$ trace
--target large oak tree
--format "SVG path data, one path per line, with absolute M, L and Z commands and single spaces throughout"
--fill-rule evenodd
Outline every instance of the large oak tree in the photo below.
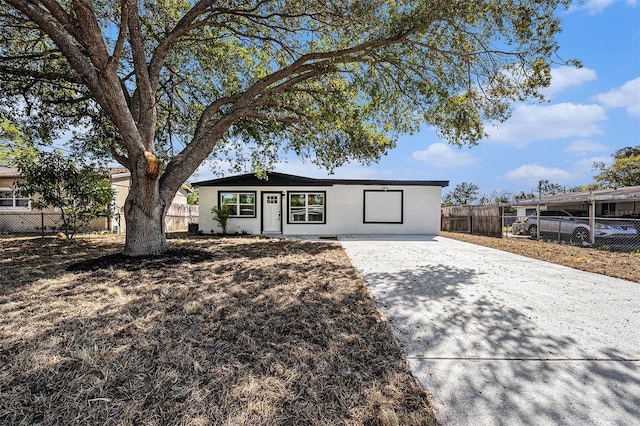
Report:
M 107 148 L 112 157 L 131 171 L 132 184 L 125 208 L 127 227 L 125 255 L 161 254 L 167 247 L 163 227 L 165 214 L 177 189 L 210 154 L 251 155 L 255 170 L 262 170 L 282 152 L 292 151 L 330 169 L 348 161 L 373 162 L 393 146 L 397 134 L 415 131 L 424 123 L 437 127 L 442 137 L 457 145 L 474 144 L 484 136 L 482 124 L 507 119 L 511 101 L 540 96 L 538 89 L 549 84 L 551 62 L 557 60 L 558 8 L 569 7 L 570 0 L 187 0 L 0 0 L 0 95 L 4 100 L 4 113 L 28 127 L 31 137 L 49 141 L 68 128 L 77 129 L 76 142 L 93 153 Z

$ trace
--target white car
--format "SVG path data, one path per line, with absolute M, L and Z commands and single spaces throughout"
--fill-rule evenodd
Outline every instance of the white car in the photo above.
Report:
M 577 242 L 589 242 L 591 239 L 591 229 L 588 216 L 588 212 L 582 211 L 552 210 L 540 211 L 540 225 L 536 216 L 528 216 L 512 225 L 512 233 L 516 235 L 529 235 L 532 237 L 538 237 L 538 227 L 541 235 L 549 235 L 567 238 Z M 626 221 L 598 219 L 595 225 L 595 238 L 633 238 L 638 236 L 638 231 L 633 223 Z

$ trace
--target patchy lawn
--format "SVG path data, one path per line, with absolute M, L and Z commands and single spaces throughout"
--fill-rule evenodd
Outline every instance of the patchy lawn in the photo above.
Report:
M 457 233 L 441 232 L 442 236 L 522 255 L 586 271 L 624 279 L 640 283 L 640 253 L 632 253 L 614 252 L 592 248 L 580 247 L 552 242 L 538 241 L 525 238 L 496 238 Z
M 436 423 L 427 395 L 416 383 L 402 359 L 402 353 L 375 308 L 365 285 L 338 244 L 245 238 L 172 240 L 172 251 L 163 257 L 128 260 L 118 255 L 123 240 L 101 238 L 66 242 L 0 238 L 0 424 L 203 425 L 432 425 Z

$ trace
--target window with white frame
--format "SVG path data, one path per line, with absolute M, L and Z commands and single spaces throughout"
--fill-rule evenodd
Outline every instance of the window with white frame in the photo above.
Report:
M 304 192 L 290 192 L 288 195 L 289 199 L 288 208 L 289 209 L 288 216 L 288 223 L 325 223 L 325 204 L 326 192 L 316 192 L 312 193 Z
M 256 192 L 220 192 L 220 197 L 219 206 L 227 206 L 231 212 L 231 217 L 256 217 Z
M 30 198 L 25 196 L 20 193 L 20 191 L 12 188 L 0 188 L 0 209 L 14 209 L 31 210 L 31 202 Z

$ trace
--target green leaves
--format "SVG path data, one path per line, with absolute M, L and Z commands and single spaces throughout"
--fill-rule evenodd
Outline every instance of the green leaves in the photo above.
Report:
M 0 37 L 0 86 L 8 109 L 33 131 L 31 137 L 47 142 L 68 128 L 85 129 L 90 137 L 79 137 L 76 146 L 84 151 L 107 151 L 128 167 L 128 154 L 151 122 L 156 154 L 171 169 L 192 170 L 209 154 L 253 151 L 252 160 L 257 171 L 270 166 L 283 151 L 291 150 L 331 169 L 347 161 L 373 162 L 391 148 L 399 134 L 412 133 L 425 123 L 436 127 L 441 137 L 456 145 L 475 144 L 484 137 L 485 123 L 507 120 L 511 101 L 542 97 L 539 90 L 550 83 L 550 65 L 558 48 L 555 36 L 560 30 L 556 9 L 569 6 L 570 0 L 462 0 L 458 1 L 360 0 L 320 2 L 301 0 L 234 1 L 138 1 L 143 64 L 133 62 L 133 28 L 122 30 L 123 2 L 92 2 L 100 34 L 82 34 L 63 24 L 65 19 L 77 24 L 78 13 L 73 2 L 59 1 L 60 11 L 46 3 L 41 5 L 67 32 L 57 33 L 32 19 L 3 2 L 0 6 L 0 24 L 9 30 Z M 120 33 L 127 35 L 117 67 L 119 83 L 89 89 L 77 71 L 88 62 L 102 75 L 101 63 L 85 52 L 84 62 L 64 56 L 52 40 L 65 37 L 80 47 L 99 39 L 110 54 Z M 139 77 L 150 74 L 153 110 L 140 107 L 146 92 L 137 85 Z M 123 127 L 132 119 L 141 135 Z M 117 99 L 106 103 L 105 93 Z M 128 110 L 115 106 L 126 103 Z
M 221 229 L 223 235 L 226 235 L 227 231 L 227 227 L 228 221 L 232 214 L 231 208 L 227 205 L 223 205 L 219 206 L 215 206 L 210 210 L 214 214 L 213 219 L 217 222 Z
M 595 176 L 595 180 L 602 188 L 610 188 L 640 185 L 640 146 L 631 147 L 631 146 L 619 150 L 613 155 L 614 161 L 612 165 L 608 167 L 603 162 L 598 162 L 594 163 L 594 169 L 600 172 Z
M 455 187 L 452 191 L 446 194 L 443 198 L 442 203 L 445 205 L 467 205 L 472 204 L 478 201 L 479 195 L 479 187 L 475 184 L 466 182 L 462 182 Z
M 33 158 L 36 152 L 34 146 L 23 139 L 22 131 L 13 123 L 7 119 L 0 118 L 0 167 L 14 167 L 17 158 Z
M 70 160 L 66 158 L 59 152 L 46 152 L 39 151 L 16 157 L 15 162 L 23 178 L 16 182 L 16 187 L 24 194 L 34 198 L 33 206 L 38 209 L 54 208 L 60 211 L 62 219 L 62 226 L 68 236 L 72 237 L 80 228 L 99 216 L 110 214 L 110 208 L 113 197 L 113 191 L 107 176 L 89 167 L 79 168 Z

